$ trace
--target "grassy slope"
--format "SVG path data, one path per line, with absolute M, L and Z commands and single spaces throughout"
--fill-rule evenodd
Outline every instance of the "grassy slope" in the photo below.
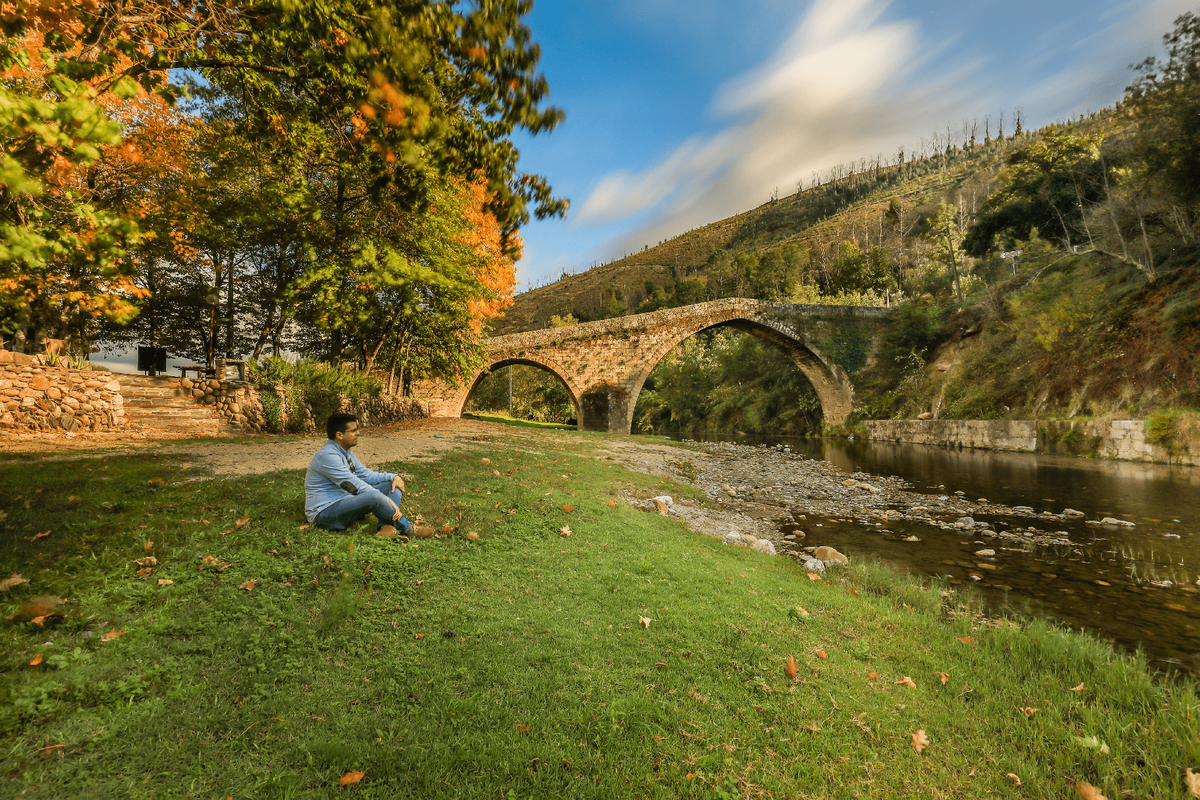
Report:
M 410 509 L 454 531 L 414 545 L 372 538 L 368 525 L 338 536 L 303 527 L 299 472 L 201 481 L 185 461 L 138 456 L 70 461 L 21 460 L 0 464 L 0 495 L 7 499 L 0 570 L 31 579 L 1 595 L 9 615 L 0 683 L 4 795 L 34 797 L 339 796 L 338 779 L 349 771 L 365 771 L 357 790 L 361 797 L 532 797 L 709 796 L 1013 797 L 1016 775 L 1022 796 L 1065 798 L 1082 778 L 1110 796 L 1183 797 L 1183 768 L 1200 766 L 1200 706 L 1192 683 L 1155 683 L 1140 664 L 1090 639 L 1031 623 L 985 622 L 933 590 L 864 565 L 819 582 L 791 561 L 734 549 L 617 501 L 618 490 L 693 496 L 695 491 L 630 472 L 596 455 L 603 436 L 535 432 L 402 468 L 412 470 Z M 40 628 L 19 607 L 36 594 L 67 600 Z M 148 575 L 135 574 L 148 548 L 160 563 Z M 919 755 L 909 742 L 919 729 L 932 743 Z M 784 672 L 790 654 L 800 665 L 795 681 Z

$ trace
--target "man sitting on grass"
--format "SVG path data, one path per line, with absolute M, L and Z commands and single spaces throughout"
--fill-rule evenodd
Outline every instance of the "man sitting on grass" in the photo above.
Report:
M 399 507 L 405 485 L 400 475 L 374 472 L 363 465 L 351 451 L 358 439 L 358 423 L 355 414 L 333 413 L 327 420 L 327 435 L 329 439 L 315 454 L 307 470 L 305 481 L 305 514 L 310 523 L 325 530 L 340 531 L 361 519 L 368 513 L 373 513 L 379 524 L 376 536 L 395 537 L 398 528 L 401 535 L 427 538 L 433 535 L 432 528 L 412 525 L 402 514 Z

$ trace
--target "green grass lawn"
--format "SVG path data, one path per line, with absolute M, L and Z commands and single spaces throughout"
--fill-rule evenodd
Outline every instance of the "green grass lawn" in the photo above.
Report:
M 1100 642 L 1035 623 L 983 619 L 957 598 L 868 564 L 814 581 L 797 563 L 730 547 L 617 501 L 617 491 L 692 492 L 594 457 L 597 437 L 550 433 L 448 454 L 435 463 L 377 465 L 413 473 L 405 510 L 447 532 L 412 544 L 374 538 L 373 523 L 336 535 L 304 526 L 300 472 L 216 480 L 181 459 L 140 454 L 93 460 L 1 463 L 0 578 L 16 573 L 26 580 L 2 591 L 4 652 L 0 680 L 0 795 L 11 797 L 517 797 L 1026 797 L 1067 798 L 1086 780 L 1109 797 L 1186 798 L 1185 769 L 1200 769 L 1200 721 L 1193 683 L 1153 679 L 1142 665 Z M 339 778 L 362 772 L 351 788 L 339 788 Z M 918 730 L 930 741 L 919 753 L 912 744 Z

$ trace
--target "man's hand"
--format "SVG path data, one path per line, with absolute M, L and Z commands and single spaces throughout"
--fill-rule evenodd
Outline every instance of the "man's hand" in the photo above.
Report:
M 391 491 L 398 489 L 402 492 L 406 491 L 405 490 L 405 483 L 399 475 L 394 475 L 391 485 Z
M 393 502 L 390 497 L 388 499 L 389 503 L 394 507 L 394 513 L 391 519 L 395 521 L 400 519 L 402 516 L 402 512 L 394 501 Z

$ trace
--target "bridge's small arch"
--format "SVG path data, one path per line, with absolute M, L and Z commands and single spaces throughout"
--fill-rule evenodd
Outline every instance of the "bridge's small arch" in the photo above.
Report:
M 453 416 L 460 416 L 474 392 L 487 377 L 498 372 L 509 366 L 522 366 L 531 367 L 547 373 L 557 380 L 566 391 L 574 408 L 574 413 L 576 420 L 582 419 L 580 401 L 582 393 L 565 377 L 562 370 L 547 360 L 541 360 L 524 357 L 502 357 L 494 359 L 483 368 L 466 384 L 464 389 L 451 406 Z
M 662 359 L 682 342 L 702 332 L 719 328 L 729 328 L 746 333 L 779 349 L 804 375 L 812 385 L 820 401 L 824 420 L 829 425 L 840 425 L 852 410 L 853 390 L 849 378 L 841 368 L 826 359 L 810 341 L 766 321 L 743 315 L 732 315 L 728 318 L 715 322 L 709 319 L 670 338 L 654 351 L 628 385 L 629 397 L 625 407 L 624 430 L 631 430 L 637 400 L 647 379 Z

